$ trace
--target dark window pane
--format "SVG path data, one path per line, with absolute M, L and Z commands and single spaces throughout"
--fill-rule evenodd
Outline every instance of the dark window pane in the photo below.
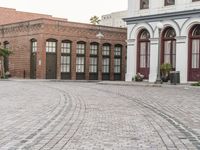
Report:
M 143 9 L 148 9 L 149 7 L 149 0 L 140 0 L 140 8 Z
M 175 0 L 165 0 L 165 6 L 172 5 L 176 4 L 175 3 Z

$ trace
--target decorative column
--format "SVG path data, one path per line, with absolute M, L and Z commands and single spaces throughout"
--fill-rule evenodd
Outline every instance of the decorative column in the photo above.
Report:
M 98 50 L 98 80 L 102 80 L 102 44 L 100 40 Z
M 121 62 L 121 80 L 124 81 L 125 79 L 126 67 L 127 63 L 126 65 L 127 52 L 127 48 L 125 44 L 124 44 L 122 48 L 122 51 L 121 56 L 122 54 L 121 59 L 122 59 Z
M 46 41 L 43 39 L 45 39 L 41 34 L 37 39 L 37 45 L 38 43 L 37 52 L 37 56 L 36 60 L 37 58 L 36 69 L 36 78 L 39 79 L 46 79 Z
M 124 80 L 128 81 L 132 81 L 133 76 L 136 74 L 137 70 L 137 48 L 135 43 L 135 39 L 129 39 L 127 42 L 127 66 L 126 79 Z
M 76 80 L 76 48 L 77 42 L 75 39 L 73 42 L 72 40 L 72 44 L 71 59 L 71 78 L 72 80 Z
M 57 79 L 61 79 L 61 42 L 59 39 L 57 42 Z
M 180 71 L 180 82 L 183 83 L 187 83 L 188 79 L 188 49 L 187 44 L 188 46 L 188 41 L 186 36 L 178 36 L 180 37 L 176 37 L 176 71 Z
M 115 45 L 113 44 L 111 45 L 110 58 L 110 80 L 113 81 L 114 79 L 114 49 Z
M 90 43 L 91 42 L 87 41 L 86 46 L 85 59 L 85 80 L 89 80 L 89 73 L 90 59 Z
M 159 50 L 158 46 L 159 40 L 158 38 L 151 38 L 150 41 L 150 67 L 149 82 L 155 83 L 154 82 L 156 81 L 158 70 L 158 48 Z

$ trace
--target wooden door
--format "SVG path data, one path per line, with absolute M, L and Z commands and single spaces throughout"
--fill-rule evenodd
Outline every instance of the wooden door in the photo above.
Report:
M 56 79 L 57 72 L 56 65 L 57 60 L 56 57 L 56 53 L 46 53 L 46 79 Z
M 34 51 L 32 54 L 31 52 L 31 57 L 30 61 L 31 59 L 30 66 L 30 78 L 32 79 L 36 79 L 36 71 L 37 59 L 37 55 Z

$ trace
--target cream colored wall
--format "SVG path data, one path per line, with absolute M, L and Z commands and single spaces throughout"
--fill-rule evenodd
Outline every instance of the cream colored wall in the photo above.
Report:
M 175 5 L 168 6 L 164 6 L 164 0 L 149 0 L 149 9 L 145 9 L 141 10 L 140 7 L 140 0 L 129 0 L 128 3 L 128 17 L 144 16 L 147 15 L 160 14 L 170 12 L 182 11 L 196 9 L 200 9 L 200 1 L 196 2 L 192 2 L 192 0 L 175 0 Z

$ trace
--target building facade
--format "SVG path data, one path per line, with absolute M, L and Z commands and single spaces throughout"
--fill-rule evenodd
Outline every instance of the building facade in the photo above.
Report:
M 102 16 L 101 19 L 100 24 L 105 26 L 120 27 L 126 27 L 126 22 L 122 19 L 126 17 L 127 17 L 127 11 L 118 11 L 120 12 L 115 12 L 108 14 Z
M 173 70 L 180 71 L 180 77 L 181 83 L 185 83 L 189 81 L 195 81 L 200 80 L 200 12 L 200 0 L 160 0 L 156 1 L 150 0 L 129 0 L 128 16 L 125 20 L 128 25 L 128 36 L 127 65 L 127 69 L 126 80 L 131 81 L 133 76 L 138 72 L 144 74 L 146 79 L 147 79 L 151 82 L 155 82 L 158 71 L 158 58 L 160 58 L 161 64 L 165 63 L 169 63 L 173 66 Z M 160 33 L 159 32 L 158 24 L 162 23 L 163 27 Z M 158 52 L 160 44 L 160 52 Z M 160 53 L 160 57 L 158 54 Z
M 125 80 L 125 73 L 126 41 L 125 43 L 126 35 L 126 29 L 101 26 L 71 22 L 53 18 L 41 18 L 39 19 L 12 23 L 4 25 L 0 25 L 0 39 L 1 47 L 8 48 L 14 53 L 9 57 L 5 66 L 7 72 L 8 70 L 12 77 L 22 78 L 43 79 L 61 79 L 84 80 Z M 96 37 L 100 31 L 103 36 L 100 38 Z
M 57 18 L 50 15 L 43 14 L 33 13 L 18 11 L 16 9 L 0 7 L 0 13 L 3 15 L 0 15 L 0 25 L 10 24 L 13 23 L 26 21 L 31 20 L 40 19 L 38 18 L 54 19 L 58 20 L 67 21 L 67 19 L 61 18 Z

